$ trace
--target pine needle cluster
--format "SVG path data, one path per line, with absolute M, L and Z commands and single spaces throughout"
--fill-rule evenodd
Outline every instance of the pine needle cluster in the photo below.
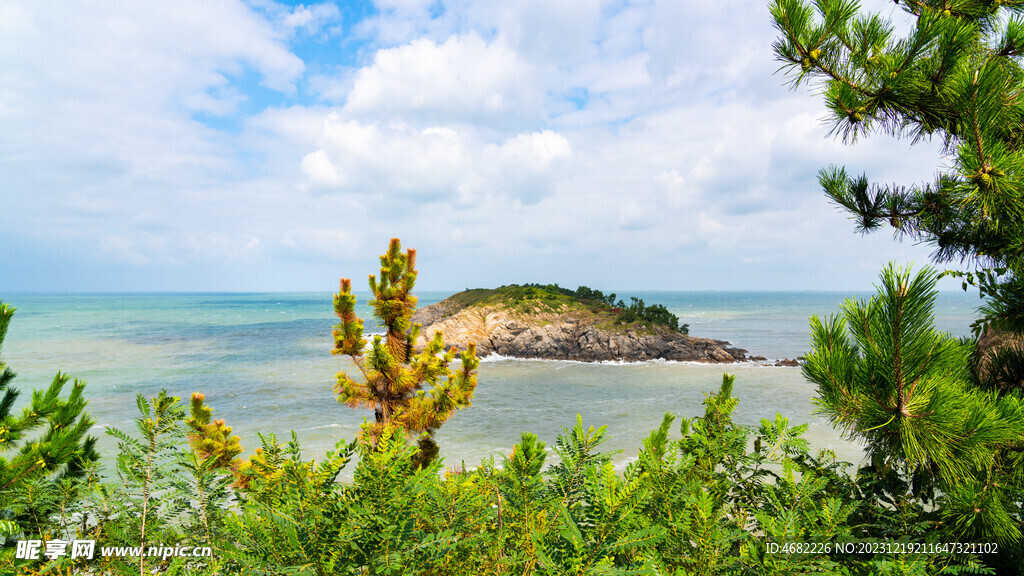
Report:
M 22 499 L 24 494 L 57 491 L 62 483 L 73 483 L 87 476 L 89 468 L 99 457 L 95 449 L 95 438 L 87 435 L 94 422 L 85 411 L 87 402 L 84 397 L 85 382 L 75 379 L 67 396 L 62 398 L 63 390 L 71 380 L 69 375 L 58 371 L 46 391 L 34 390 L 29 404 L 18 414 L 14 413 L 14 405 L 21 392 L 11 386 L 16 373 L 0 358 L 0 544 L 21 535 L 41 533 L 49 515 L 55 512 L 48 503 L 51 499 Z M 0 353 L 16 308 L 0 301 Z M 37 431 L 42 431 L 37 438 L 30 435 Z
M 866 176 L 852 177 L 843 168 L 833 167 L 820 171 L 819 180 L 829 198 L 853 215 L 859 232 L 875 231 L 888 223 L 899 236 L 932 244 L 937 262 L 962 261 L 981 267 L 976 273 L 950 272 L 979 287 L 992 306 L 977 325 L 979 332 L 990 325 L 1019 332 L 1024 329 L 1024 162 L 1024 71 L 1019 58 L 1024 54 L 1024 4 L 1018 0 L 896 0 L 907 14 L 912 28 L 905 37 L 899 38 L 892 23 L 875 14 L 862 14 L 856 0 L 772 0 L 770 10 L 780 35 L 773 48 L 795 87 L 809 82 L 822 86 L 834 133 L 849 141 L 876 131 L 916 141 L 938 137 L 949 160 L 934 182 L 914 185 L 872 184 Z
M 205 404 L 205 395 L 197 392 L 192 395 L 190 405 L 190 417 L 185 420 L 191 432 L 188 435 L 189 444 L 200 460 L 207 463 L 212 469 L 230 469 L 235 472 L 241 464 L 237 456 L 243 452 L 238 435 L 232 435 L 232 427 L 227 425 L 224 419 L 212 420 L 213 409 Z
M 872 470 L 892 470 L 900 478 L 909 480 L 916 494 L 935 505 L 957 529 L 959 538 L 997 541 L 1009 546 L 1020 546 L 1024 524 L 1019 512 L 1024 496 L 1019 470 L 1024 443 L 1024 404 L 1020 395 L 985 391 L 979 387 L 970 368 L 974 343 L 955 339 L 934 329 L 935 272 L 929 268 L 915 274 L 891 265 L 882 274 L 878 295 L 867 301 L 846 300 L 841 314 L 822 320 L 815 316 L 811 318 L 812 350 L 803 366 L 804 375 L 818 386 L 818 402 L 822 412 L 839 428 L 867 445 Z

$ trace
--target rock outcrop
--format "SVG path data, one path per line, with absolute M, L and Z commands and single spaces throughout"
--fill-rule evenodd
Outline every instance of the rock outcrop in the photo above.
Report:
M 661 326 L 650 327 L 641 324 L 615 325 L 608 316 L 588 311 L 585 307 L 562 306 L 558 312 L 524 312 L 503 304 L 472 305 L 464 306 L 451 298 L 418 310 L 412 319 L 423 326 L 417 345 L 422 347 L 439 329 L 443 333 L 446 344 L 464 349 L 469 342 L 476 342 L 479 355 L 483 356 L 493 353 L 508 357 L 588 361 L 640 361 L 657 359 L 725 363 L 747 360 L 746 351 L 732 347 L 726 341 L 688 336 Z

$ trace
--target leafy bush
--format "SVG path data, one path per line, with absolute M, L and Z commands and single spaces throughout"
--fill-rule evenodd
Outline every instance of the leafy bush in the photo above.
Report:
M 246 479 L 228 493 L 223 489 L 233 476 L 230 465 L 196 473 L 196 462 L 214 462 L 194 448 L 210 444 L 176 441 L 195 426 L 187 424 L 180 401 L 163 393 L 138 403 L 137 436 L 110 430 L 121 442 L 118 482 L 88 485 L 92 496 L 83 498 L 78 522 L 61 533 L 58 519 L 51 519 L 50 535 L 94 538 L 102 545 L 153 543 L 213 544 L 217 554 L 214 559 L 131 559 L 33 561 L 9 566 L 21 573 L 75 569 L 82 573 L 125 574 L 154 570 L 167 574 L 538 574 L 793 574 L 815 572 L 858 574 L 888 573 L 897 560 L 905 573 L 933 574 L 950 567 L 987 574 L 974 558 L 922 553 L 914 555 L 848 554 L 835 550 L 800 555 L 769 550 L 769 544 L 801 543 L 925 542 L 933 525 L 925 501 L 911 491 L 894 489 L 884 473 L 864 471 L 852 478 L 830 454 L 810 455 L 802 434 L 807 426 L 792 426 L 781 415 L 755 429 L 737 424 L 731 418 L 739 403 L 732 393 L 734 378 L 726 375 L 719 390 L 706 396 L 704 415 L 681 421 L 676 439 L 669 438 L 675 417 L 669 413 L 645 441 L 636 459 L 620 475 L 601 448 L 606 439 L 605 428 L 585 428 L 581 419 L 559 436 L 552 452 L 529 432 L 497 466 L 491 458 L 475 468 L 443 471 L 440 459 L 420 467 L 415 446 L 408 443 L 401 429 L 388 429 L 374 442 L 368 437 L 340 445 L 320 461 L 304 460 L 297 439 L 282 445 L 270 434 L 237 473 Z M 358 452 L 352 481 L 340 481 L 340 474 Z M 549 454 L 558 460 L 545 470 Z

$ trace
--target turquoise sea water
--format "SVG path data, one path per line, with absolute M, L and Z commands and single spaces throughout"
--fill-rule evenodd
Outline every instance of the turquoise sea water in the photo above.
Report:
M 284 440 L 295 429 L 308 457 L 319 457 L 341 438 L 351 439 L 371 411 L 350 409 L 336 402 L 331 389 L 335 372 L 346 367 L 345 360 L 330 356 L 333 315 L 330 294 L 9 294 L 3 300 L 18 307 L 2 355 L 18 375 L 14 384 L 24 392 L 46 386 L 58 369 L 88 381 L 87 394 L 103 454 L 112 454 L 117 446 L 102 432 L 107 425 L 129 430 L 136 413 L 135 394 L 151 395 L 163 388 L 185 399 L 194 391 L 204 392 L 217 417 L 227 419 L 249 451 L 257 445 L 256 432 L 274 432 Z M 794 422 L 811 424 L 807 436 L 818 448 L 831 448 L 849 461 L 859 461 L 860 451 L 812 412 L 814 388 L 801 377 L 799 369 L 748 364 L 720 365 L 662 362 L 597 364 L 488 358 L 482 363 L 474 406 L 455 415 L 437 435 L 447 464 L 475 464 L 484 456 L 507 453 L 523 431 L 533 431 L 549 444 L 581 413 L 585 425 L 607 425 L 611 440 L 607 447 L 624 451 L 615 458 L 621 466 L 634 457 L 641 441 L 668 411 L 688 417 L 702 413 L 703 394 L 717 389 L 724 370 L 737 375 L 735 392 L 741 401 L 735 419 L 753 425 L 780 412 Z M 812 292 L 633 292 L 620 297 L 639 296 L 649 304 L 662 303 L 689 325 L 691 334 L 722 339 L 770 359 L 799 357 L 807 350 L 809 316 L 835 313 L 846 296 L 867 297 L 871 294 Z M 967 334 L 979 299 L 974 294 L 942 292 L 936 306 L 937 327 L 958 336 Z M 363 293 L 358 309 L 369 333 L 381 330 L 373 324 Z M 421 306 L 443 299 L 447 293 L 419 293 Z

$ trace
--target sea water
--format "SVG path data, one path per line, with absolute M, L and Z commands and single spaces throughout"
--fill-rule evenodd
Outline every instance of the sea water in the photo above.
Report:
M 226 419 L 249 452 L 258 445 L 257 432 L 274 433 L 286 441 L 294 429 L 308 457 L 320 457 L 340 440 L 354 438 L 364 418 L 374 418 L 371 410 L 353 410 L 337 402 L 332 389 L 336 372 L 353 368 L 345 359 L 330 355 L 334 318 L 330 293 L 278 294 L 5 294 L 4 301 L 17 307 L 1 356 L 19 374 L 14 383 L 27 402 L 31 388 L 45 388 L 58 369 L 88 382 L 86 392 L 100 450 L 108 464 L 117 444 L 103 432 L 107 426 L 133 431 L 132 420 L 137 417 L 136 395 L 152 395 L 163 389 L 185 400 L 195 391 L 203 392 L 216 417 Z M 794 423 L 810 424 L 806 436 L 816 449 L 829 448 L 849 462 L 860 462 L 863 452 L 814 411 L 815 387 L 803 378 L 799 369 L 751 363 L 724 365 L 653 361 L 640 363 L 525 360 L 488 357 L 481 364 L 473 407 L 457 412 L 436 435 L 447 465 L 476 465 L 483 457 L 507 454 L 525 431 L 533 432 L 550 445 L 580 414 L 585 426 L 608 426 L 608 450 L 619 451 L 613 460 L 621 467 L 633 459 L 642 441 L 668 411 L 684 418 L 702 414 L 704 394 L 717 390 L 724 372 L 736 375 L 734 394 L 741 400 L 734 420 L 753 426 L 780 413 Z M 691 335 L 722 339 L 770 360 L 801 357 L 809 347 L 808 317 L 835 314 L 845 297 L 868 298 L 868 293 L 808 292 L 637 292 L 619 295 L 642 297 L 647 304 L 663 304 L 690 326 Z M 967 335 L 979 301 L 974 294 L 941 291 L 935 307 L 937 328 L 957 336 Z M 366 320 L 366 333 L 380 332 L 361 293 L 356 313 Z M 449 293 L 420 292 L 421 306 L 441 300 Z

